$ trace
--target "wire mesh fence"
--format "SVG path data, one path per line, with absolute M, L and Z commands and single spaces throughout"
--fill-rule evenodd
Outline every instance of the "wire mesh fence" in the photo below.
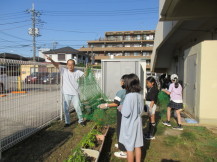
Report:
M 0 59 L 0 153 L 16 143 L 34 133 L 42 128 L 52 121 L 56 119 L 60 116 L 61 108 L 61 103 L 60 82 L 61 78 L 59 73 L 56 68 L 52 67 L 51 64 L 23 61 L 14 60 Z
M 0 160 L 1 158 L 1 152 L 7 149 L 20 141 L 33 134 L 47 125 L 52 121 L 58 118 L 62 119 L 63 115 L 62 106 L 63 108 L 63 99 L 61 91 L 62 79 L 60 74 L 58 70 L 52 64 L 48 63 L 44 63 L 24 61 L 4 59 L 0 59 Z M 94 82 L 89 82 L 85 87 L 91 87 L 95 90 L 100 91 L 101 81 L 101 69 L 92 69 L 94 80 Z M 94 94 L 85 94 L 88 92 L 86 88 L 82 100 L 84 100 L 84 96 L 89 97 Z M 85 84 L 80 84 L 81 91 L 84 92 L 84 85 Z M 76 69 L 84 71 L 84 68 L 76 68 Z M 73 111 L 73 106 L 71 104 L 70 111 Z

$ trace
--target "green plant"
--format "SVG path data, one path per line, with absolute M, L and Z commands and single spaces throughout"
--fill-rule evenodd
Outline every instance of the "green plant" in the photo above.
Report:
M 64 161 L 67 162 L 87 162 L 87 156 L 86 156 L 81 148 L 78 148 L 74 150 L 73 155 L 70 155 L 68 159 Z
M 100 134 L 102 133 L 97 130 L 98 129 L 93 129 L 85 136 L 84 136 L 77 146 L 76 149 L 73 150 L 73 154 L 69 156 L 69 158 L 64 162 L 87 162 L 89 158 L 86 154 L 84 154 L 83 150 L 80 148 L 94 148 L 96 145 L 96 140 L 97 142 L 96 135 Z
M 160 91 L 158 94 L 158 105 L 160 108 L 160 115 L 161 119 L 162 119 L 166 118 L 167 106 L 169 102 L 170 98 L 165 92 Z
M 94 148 L 96 145 L 96 140 L 97 142 L 96 135 L 98 134 L 102 134 L 100 132 L 95 129 L 91 130 L 81 141 L 81 147 L 84 148 Z

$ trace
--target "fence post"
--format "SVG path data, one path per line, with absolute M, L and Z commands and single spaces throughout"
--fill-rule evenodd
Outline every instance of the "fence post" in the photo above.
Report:
M 0 161 L 2 158 L 2 150 L 1 145 L 2 147 L 1 141 L 0 139 Z
M 59 75 L 61 75 L 60 80 L 60 119 L 62 122 L 63 118 L 63 95 L 62 90 L 63 80 L 62 82 L 63 78 L 61 74 Z

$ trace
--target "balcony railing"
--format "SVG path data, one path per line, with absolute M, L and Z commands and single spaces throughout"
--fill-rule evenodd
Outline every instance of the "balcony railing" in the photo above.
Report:
M 122 39 L 124 38 L 102 38 L 96 39 L 92 41 L 88 41 L 88 42 L 101 41 L 153 41 L 154 39 L 155 38 L 152 39 L 148 38 L 150 39 L 142 38 L 142 37 L 138 39 L 138 38 Z
M 103 47 L 105 48 L 99 47 L 88 47 L 86 48 L 80 48 L 79 51 L 91 51 L 89 52 L 94 51 L 92 52 L 97 51 L 95 52 L 100 51 L 152 51 L 153 47 Z

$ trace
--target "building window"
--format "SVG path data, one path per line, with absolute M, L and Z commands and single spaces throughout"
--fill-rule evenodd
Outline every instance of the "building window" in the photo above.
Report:
M 150 65 L 151 60 L 150 62 L 150 60 L 146 60 L 146 64 L 149 65 Z
M 130 56 L 130 52 L 125 52 L 125 56 Z
M 66 59 L 65 58 L 65 54 L 58 54 L 58 61 L 65 61 Z
M 131 38 L 131 36 L 129 35 L 127 36 L 125 36 L 125 40 L 130 40 Z
M 136 40 L 140 40 L 141 39 L 141 35 L 137 35 L 136 38 Z
M 123 45 L 126 47 L 130 47 L 132 45 L 128 44 Z
M 149 52 L 143 52 L 143 56 L 150 56 L 152 54 Z
M 107 44 L 107 47 L 112 47 L 112 44 Z
M 150 40 L 150 36 L 148 34 L 146 37 L 146 40 Z
M 154 35 L 149 35 L 149 39 L 152 40 L 154 40 Z
M 147 35 L 144 35 L 144 40 L 148 40 L 146 39 Z
M 134 52 L 134 56 L 139 56 L 139 52 Z
M 143 56 L 147 56 L 147 52 L 143 52 Z
M 118 36 L 117 35 L 116 40 L 123 40 L 123 36 Z
M 112 36 L 108 36 L 107 39 L 110 40 L 114 40 L 114 37 Z
M 139 44 L 135 44 L 132 46 L 137 47 L 141 47 L 141 45 Z
M 114 53 L 114 56 L 120 56 L 124 55 L 120 52 L 121 53 Z

